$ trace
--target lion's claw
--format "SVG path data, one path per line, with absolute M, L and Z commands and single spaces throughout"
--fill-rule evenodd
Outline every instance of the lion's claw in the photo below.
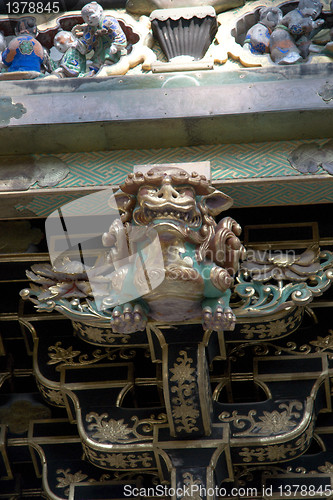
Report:
M 235 328 L 235 323 L 236 319 L 230 307 L 223 307 L 220 305 L 218 305 L 213 313 L 212 307 L 206 306 L 203 310 L 203 327 L 206 329 L 210 329 L 215 331 L 232 330 Z
M 146 316 L 141 306 L 137 303 L 134 307 L 130 304 L 126 304 L 124 305 L 115 307 L 112 313 L 111 320 L 111 327 L 114 333 L 133 333 L 144 330 L 146 326 L 147 320 Z

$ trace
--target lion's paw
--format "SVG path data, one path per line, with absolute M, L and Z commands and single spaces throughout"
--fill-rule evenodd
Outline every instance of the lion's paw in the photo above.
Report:
M 111 327 L 114 333 L 133 333 L 144 330 L 146 326 L 147 322 L 147 318 L 144 312 L 142 307 L 137 303 L 134 307 L 128 303 L 122 306 L 118 306 L 113 309 L 111 319 Z
M 232 311 L 231 307 L 224 307 L 218 304 L 214 312 L 210 306 L 206 306 L 203 310 L 203 328 L 218 331 L 228 330 L 226 331 L 234 330 L 236 318 Z

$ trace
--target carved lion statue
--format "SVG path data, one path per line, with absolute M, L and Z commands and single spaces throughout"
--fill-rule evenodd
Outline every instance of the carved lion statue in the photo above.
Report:
M 110 197 L 109 204 L 113 211 L 114 219 L 108 231 L 103 234 L 101 252 L 92 267 L 81 261 L 72 260 L 72 247 L 68 255 L 64 253 L 51 264 L 34 264 L 26 276 L 34 282 L 31 288 L 21 292 L 22 298 L 30 298 L 39 310 L 57 310 L 72 319 L 92 325 L 111 322 L 112 330 L 117 333 L 131 333 L 143 330 L 146 326 L 148 319 L 162 323 L 194 322 L 202 321 L 204 328 L 220 331 L 234 329 L 235 317 L 229 305 L 234 275 L 238 268 L 239 260 L 244 258 L 245 251 L 239 239 L 241 228 L 231 217 L 225 217 L 217 225 L 214 218 L 233 204 L 231 198 L 210 186 L 205 177 L 194 172 L 190 174 L 177 167 L 159 167 L 155 166 L 146 173 L 139 172 L 130 174 L 118 192 Z
M 113 305 L 116 294 L 122 292 L 125 285 L 142 291 L 136 300 L 114 307 L 111 316 L 112 330 L 120 333 L 138 331 L 145 328 L 148 316 L 153 320 L 170 323 L 201 319 L 205 328 L 216 330 L 233 330 L 235 318 L 229 304 L 234 275 L 238 268 L 239 260 L 243 258 L 245 251 L 239 239 L 241 228 L 231 217 L 225 217 L 217 225 L 214 218 L 232 205 L 232 198 L 210 186 L 205 177 L 194 172 L 190 174 L 177 167 L 156 167 L 145 173 L 137 172 L 129 175 L 125 182 L 111 200 L 110 205 L 121 213 L 121 222 L 116 220 L 103 236 L 103 245 L 111 248 L 107 260 L 115 265 L 116 273 L 113 278 Z M 119 265 L 129 245 L 137 257 L 133 266 Z M 158 241 L 158 246 L 152 243 Z

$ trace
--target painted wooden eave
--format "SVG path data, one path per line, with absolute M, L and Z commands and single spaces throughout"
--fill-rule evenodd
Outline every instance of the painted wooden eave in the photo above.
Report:
M 333 64 L 323 65 L 303 65 L 284 68 L 246 69 L 227 73 L 211 72 L 111 77 L 99 79 L 36 80 L 32 81 L 0 82 L 0 134 L 1 154 L 56 153 L 187 146 L 206 144 L 246 143 L 252 142 L 333 137 Z

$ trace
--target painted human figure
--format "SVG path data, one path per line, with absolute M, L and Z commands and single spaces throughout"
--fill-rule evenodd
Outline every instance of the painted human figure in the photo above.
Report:
M 315 45 L 311 44 L 310 49 L 311 52 L 320 53 L 327 56 L 332 57 L 333 57 L 333 28 L 331 28 L 330 31 L 330 41 L 323 47 L 319 47 Z M 333 13 L 333 0 L 332 0 L 330 4 L 330 8 L 332 15 Z
M 300 0 L 297 8 L 287 13 L 283 18 L 281 22 L 273 32 L 270 38 L 270 51 L 272 60 L 280 64 L 292 64 L 300 61 L 308 56 L 312 32 L 318 28 L 324 23 L 324 19 L 317 19 L 321 12 L 322 8 L 322 4 L 317 0 Z
M 60 77 L 83 77 L 86 71 L 86 57 L 77 48 L 78 41 L 71 32 L 65 31 L 60 31 L 55 35 L 53 43 L 55 48 L 60 52 L 64 54 L 58 64 L 57 69 L 52 73 Z
M 277 7 L 264 7 L 259 10 L 259 22 L 254 25 L 248 30 L 244 43 L 244 47 L 250 50 L 254 54 L 263 54 L 269 52 L 269 47 L 270 37 L 273 30 L 281 21 L 283 16 L 281 9 Z
M 3 52 L 6 48 L 6 40 L 4 35 L 2 31 L 0 31 L 0 71 L 4 66 L 2 62 L 2 54 Z
M 126 55 L 127 40 L 125 35 L 117 20 L 113 17 L 104 15 L 103 8 L 95 1 L 84 6 L 81 12 L 82 17 L 85 23 L 82 28 L 81 33 L 75 33 L 78 37 L 78 42 L 77 49 L 83 54 L 87 54 L 93 50 L 94 54 L 92 58 L 92 69 L 96 72 L 105 64 L 112 64 L 118 62 L 121 55 Z
M 44 61 L 45 55 L 43 46 L 36 40 L 37 32 L 36 20 L 32 17 L 26 17 L 19 20 L 15 29 L 15 33 L 17 36 L 10 41 L 7 48 L 2 52 L 2 62 L 7 70 L 8 72 L 25 71 L 29 71 L 40 72 Z

